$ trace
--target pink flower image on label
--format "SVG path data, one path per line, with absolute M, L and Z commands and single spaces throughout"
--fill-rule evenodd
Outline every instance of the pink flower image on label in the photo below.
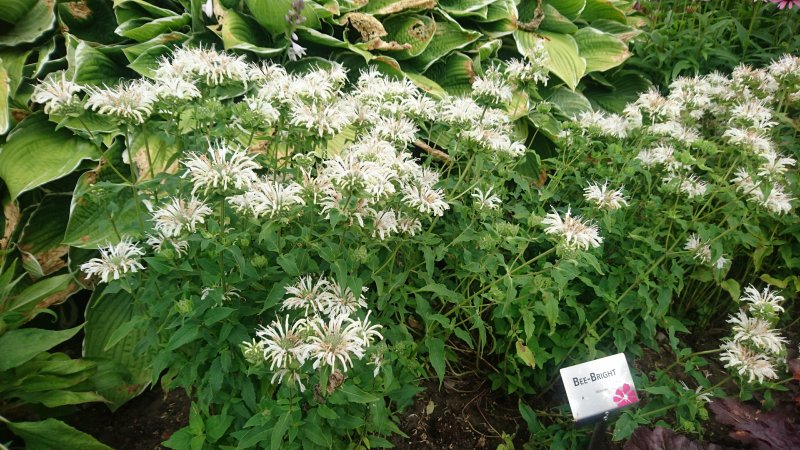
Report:
M 617 389 L 613 398 L 613 401 L 620 407 L 638 402 L 638 398 L 636 393 L 629 384 L 626 383 L 622 385 L 622 387 Z

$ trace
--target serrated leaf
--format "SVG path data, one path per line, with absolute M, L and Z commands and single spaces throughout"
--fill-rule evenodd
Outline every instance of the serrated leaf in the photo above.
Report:
M 428 338 L 425 342 L 428 349 L 430 362 L 441 384 L 444 378 L 446 362 L 445 364 L 444 340 L 438 338 Z
M 91 143 L 65 130 L 55 130 L 55 126 L 42 114 L 35 114 L 28 117 L 15 127 L 14 131 L 9 136 L 7 141 L 0 149 L 0 176 L 8 187 L 12 200 L 17 198 L 20 194 L 62 177 L 72 172 L 85 159 L 98 160 L 100 156 L 98 151 Z

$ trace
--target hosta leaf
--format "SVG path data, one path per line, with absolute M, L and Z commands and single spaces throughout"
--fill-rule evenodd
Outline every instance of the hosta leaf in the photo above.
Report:
M 115 335 L 115 331 L 138 317 L 134 308 L 133 299 L 124 291 L 106 296 L 96 290 L 86 309 L 86 325 L 82 357 L 98 361 L 99 370 L 95 378 L 99 393 L 108 400 L 112 411 L 140 393 L 147 387 L 150 381 L 149 376 L 150 356 L 136 348 L 148 329 L 142 324 L 137 327 L 130 327 L 128 333 L 121 337 Z M 112 336 L 117 342 L 111 343 Z
M 363 48 L 367 45 L 365 44 L 352 44 L 341 41 L 330 35 L 311 29 L 301 27 L 296 30 L 296 33 L 302 42 L 311 42 L 330 47 L 347 49 L 363 57 L 365 61 L 370 61 L 379 58 Z M 385 60 L 389 60 L 393 61 L 393 66 L 399 69 L 398 63 L 391 58 L 385 57 Z
M 516 21 L 518 17 L 518 12 L 515 0 L 497 0 L 488 5 L 486 21 L 488 22 L 506 20 Z
M 73 282 L 71 274 L 63 274 L 42 279 L 25 288 L 22 292 L 15 296 L 9 304 L 5 308 L 6 311 L 17 311 L 27 315 L 40 302 L 55 294 L 65 291 L 71 291 L 70 286 Z
M 5 182 L 13 200 L 22 193 L 69 174 L 85 159 L 99 160 L 100 155 L 96 148 L 90 143 L 66 130 L 55 130 L 55 126 L 42 114 L 35 114 L 28 117 L 16 127 L 0 150 L 0 176 Z
M 618 38 L 590 27 L 584 27 L 573 35 L 578 47 L 578 52 L 581 57 L 585 59 L 586 63 L 585 73 L 596 71 L 604 71 L 618 66 L 632 55 L 629 51 L 627 45 Z
M 138 214 L 145 210 L 141 204 L 137 212 L 130 185 L 121 184 L 101 183 L 93 184 L 97 175 L 93 172 L 86 172 L 79 178 L 73 195 L 70 218 L 64 238 L 64 244 L 82 248 L 95 249 L 109 244 L 118 242 L 122 236 L 137 236 L 142 232 Z
M 34 358 L 39 354 L 48 350 L 63 342 L 67 341 L 79 332 L 83 325 L 74 328 L 58 331 L 34 328 L 25 328 L 8 331 L 0 337 L 0 353 L 3 357 L 0 361 L 0 372 L 14 368 Z
M 587 0 L 544 0 L 542 4 L 549 4 L 555 8 L 564 16 L 570 20 L 574 20 L 578 18 L 586 6 Z
M 235 49 L 248 51 L 263 57 L 277 56 L 285 52 L 285 48 L 272 48 L 262 30 L 257 23 L 250 18 L 239 14 L 232 10 L 225 10 L 223 14 L 219 19 L 219 25 L 210 28 L 222 39 L 224 49 Z
M 452 19 L 442 13 L 442 18 L 436 20 L 436 28 L 434 37 L 423 52 L 416 57 L 410 60 L 417 70 L 424 72 L 434 63 L 444 56 L 448 55 L 453 51 L 464 47 L 481 37 L 481 33 L 465 29 Z
M 438 6 L 452 16 L 457 17 L 474 17 L 476 16 L 485 19 L 487 18 L 488 10 L 488 6 L 497 0 L 439 0 L 437 3 Z
M 73 36 L 67 35 L 66 41 L 67 51 L 67 59 L 69 66 L 67 72 L 67 76 L 77 83 L 99 85 L 116 83 L 125 72 L 125 69 L 98 50 L 79 40 Z
M 545 14 L 543 19 L 538 28 L 543 31 L 548 31 L 565 34 L 573 34 L 579 29 L 573 22 L 565 17 L 556 9 L 552 5 L 545 5 L 543 6 Z
M 118 34 L 129 38 L 139 42 L 143 42 L 151 39 L 161 34 L 181 29 L 189 25 L 191 18 L 189 14 L 180 15 L 165 17 L 152 20 L 150 19 L 137 19 L 131 20 L 119 25 L 115 31 Z
M 67 254 L 68 247 L 61 245 L 69 215 L 70 194 L 48 194 L 41 200 L 25 226 L 18 242 L 19 249 L 33 256 L 45 275 L 60 269 L 65 266 L 65 261 L 61 258 Z
M 426 73 L 428 77 L 436 82 L 448 92 L 453 95 L 463 94 L 471 91 L 471 85 L 475 75 L 472 58 L 460 52 L 456 52 L 445 59 L 438 62 L 431 67 Z
M 285 17 L 292 7 L 292 0 L 245 0 L 245 3 L 257 22 L 273 35 L 283 33 L 288 29 L 288 25 L 285 19 Z M 330 17 L 332 13 L 313 1 L 306 1 L 301 14 L 306 19 L 303 23 L 303 26 L 314 29 L 320 29 L 320 19 Z
M 589 101 L 582 93 L 569 90 L 562 86 L 559 86 L 553 89 L 542 89 L 542 97 L 553 104 L 557 111 L 563 118 L 572 118 L 581 113 L 587 111 L 591 111 L 592 107 Z
M 436 24 L 433 18 L 425 16 L 410 14 L 412 15 L 398 15 L 387 18 L 383 23 L 385 29 L 388 33 L 384 40 L 390 41 L 394 41 L 400 44 L 407 44 L 412 47 L 406 50 L 391 52 L 392 57 L 398 60 L 405 60 L 416 56 L 422 53 L 427 47 L 431 41 L 436 30 Z
M 84 1 L 57 2 L 60 24 L 73 35 L 83 40 L 105 44 L 113 44 L 125 40 L 114 32 L 117 22 L 114 12 L 113 3 L 106 0 L 82 0 Z
M 550 72 L 565 82 L 573 91 L 586 70 L 586 61 L 579 55 L 577 45 L 574 38 L 569 35 L 540 31 L 539 34 L 543 40 L 543 45 L 549 57 L 546 65 Z M 533 33 L 519 30 L 514 33 L 518 50 L 524 55 L 531 54 L 539 37 Z
M 155 46 L 163 45 L 171 48 L 184 42 L 188 37 L 187 35 L 177 32 L 171 32 L 162 34 L 154 38 L 142 43 L 127 46 L 122 50 L 129 62 L 133 62 L 141 55 L 149 49 Z
M 0 67 L 4 68 L 7 72 L 8 82 L 8 94 L 10 98 L 14 97 L 23 79 L 23 72 L 25 63 L 32 51 L 33 50 L 8 49 L 0 50 Z
M 586 0 L 586 5 L 584 9 L 580 14 L 580 18 L 589 22 L 599 19 L 603 19 L 615 21 L 624 24 L 626 23 L 626 17 L 624 12 L 613 5 L 612 1 L 608 0 Z
M 32 0 L 0 0 L 0 19 L 13 25 L 0 33 L 0 47 L 6 46 L 10 47 L 28 43 L 33 43 L 47 32 L 55 25 L 54 1 Z
M 436 0 L 371 0 L 359 11 L 370 13 L 374 15 L 381 15 L 394 14 L 405 10 L 428 9 L 432 9 L 436 4 Z
M 30 450 L 57 450 L 70 449 L 93 450 L 114 450 L 90 436 L 56 419 L 49 418 L 45 420 L 36 422 L 6 422 L 5 425 L 15 434 L 23 438 L 26 444 L 26 448 Z
M 160 64 L 160 60 L 171 53 L 171 48 L 164 45 L 154 45 L 136 57 L 128 66 L 129 67 L 144 77 L 153 78 L 155 77 L 155 73 Z
M 639 35 L 642 31 L 634 27 L 611 20 L 603 19 L 598 19 L 593 21 L 592 22 L 592 27 L 601 31 L 615 36 L 624 42 L 627 42 L 631 39 Z
M 7 69 L 0 64 L 0 135 L 6 134 L 10 126 L 10 115 L 8 106 L 10 93 L 10 82 Z M 0 63 L 2 63 L 1 59 Z
M 650 88 L 651 83 L 639 73 L 625 72 L 605 77 L 614 86 L 613 90 L 600 87 L 593 87 L 585 89 L 584 94 L 591 102 L 595 103 L 604 109 L 612 112 L 621 113 L 627 103 L 635 101 L 638 97 L 640 93 L 645 91 Z

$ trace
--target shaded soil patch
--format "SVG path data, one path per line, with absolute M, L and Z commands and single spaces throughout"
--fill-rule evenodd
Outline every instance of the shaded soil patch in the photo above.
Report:
M 97 439 L 113 448 L 121 450 L 151 450 L 164 448 L 159 444 L 168 439 L 174 432 L 187 425 L 191 400 L 182 390 L 174 390 L 166 394 L 158 387 L 147 391 L 124 405 L 112 414 L 105 405 L 99 404 L 86 405 L 64 420 L 76 428 L 92 435 Z
M 423 384 L 426 390 L 417 395 L 412 406 L 401 415 L 400 429 L 409 437 L 394 436 L 390 439 L 397 449 L 403 450 L 420 449 L 494 449 L 503 442 L 503 433 L 512 439 L 516 448 L 521 448 L 528 438 L 528 432 L 524 421 L 519 414 L 516 397 L 504 395 L 500 392 L 491 391 L 488 380 L 474 378 L 459 379 L 447 378 L 440 388 L 436 380 L 428 381 Z

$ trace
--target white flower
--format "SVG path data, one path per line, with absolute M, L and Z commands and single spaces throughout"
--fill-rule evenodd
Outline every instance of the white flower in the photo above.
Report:
M 532 60 L 530 62 L 514 59 L 508 60 L 506 68 L 506 75 L 511 82 L 521 85 L 529 84 L 533 84 L 541 82 L 543 85 L 547 85 L 548 79 L 548 71 L 545 67 L 548 57 L 547 53 L 540 41 L 536 41 L 535 48 L 539 52 L 531 56 L 530 54 L 526 55 Z
M 771 121 L 772 117 L 772 111 L 764 105 L 767 103 L 763 100 L 753 99 L 748 99 L 739 102 L 730 110 L 731 118 L 731 122 L 737 121 L 744 122 L 755 128 L 770 128 L 777 123 Z
M 249 155 L 243 150 L 229 147 L 223 142 L 209 147 L 210 159 L 208 154 L 191 153 L 188 159 L 182 162 L 188 171 L 184 176 L 189 176 L 194 185 L 192 192 L 193 194 L 201 189 L 206 193 L 212 189 L 220 188 L 227 191 L 230 185 L 237 189 L 247 188 L 257 180 L 256 170 L 261 167 L 254 161 L 254 157 Z
M 722 136 L 727 139 L 730 143 L 743 146 L 757 154 L 762 154 L 767 152 L 771 152 L 773 148 L 773 144 L 762 130 L 747 128 L 730 128 L 724 132 Z
M 541 223 L 546 226 L 545 233 L 560 237 L 566 248 L 573 249 L 587 250 L 591 247 L 596 248 L 602 244 L 603 238 L 599 236 L 599 230 L 597 226 L 593 224 L 585 224 L 580 216 L 572 216 L 569 208 L 563 218 L 554 209 L 552 213 L 547 214 Z
M 689 128 L 676 121 L 671 120 L 666 122 L 654 124 L 649 127 L 651 132 L 655 134 L 669 136 L 679 141 L 688 145 L 693 143 L 700 139 L 700 136 L 696 130 Z
M 493 187 L 491 187 L 484 193 L 481 189 L 476 187 L 471 195 L 475 199 L 475 203 L 476 207 L 480 210 L 484 209 L 495 210 L 499 208 L 503 201 L 496 195 L 492 194 Z
M 85 107 L 101 114 L 113 116 L 121 120 L 141 124 L 152 112 L 152 108 L 156 98 L 156 91 L 153 85 L 146 81 L 137 80 L 130 82 L 123 82 L 114 89 L 106 87 L 102 89 L 94 87 L 87 87 L 88 96 Z
M 416 233 L 421 231 L 422 225 L 419 219 L 411 217 L 404 217 L 398 214 L 397 220 L 398 230 L 402 233 L 411 236 L 415 236 Z
M 758 175 L 770 178 L 775 178 L 784 174 L 789 170 L 788 167 L 793 167 L 796 163 L 795 159 L 778 153 L 773 151 L 766 151 L 758 155 L 766 160 L 759 168 Z
M 74 95 L 84 89 L 82 85 L 67 80 L 65 71 L 62 71 L 48 75 L 39 85 L 35 87 L 30 99 L 35 102 L 44 104 L 44 113 L 51 114 L 59 112 L 64 107 L 69 105 L 78 98 Z
M 789 196 L 784 190 L 784 188 L 781 184 L 775 183 L 767 196 L 763 199 L 761 203 L 765 208 L 774 213 L 781 214 L 785 214 L 791 211 L 792 207 L 791 202 L 795 199 Z M 760 195 L 762 192 L 758 191 Z
M 421 213 L 426 214 L 431 214 L 437 216 L 442 216 L 445 210 L 450 208 L 449 204 L 443 199 L 444 194 L 442 190 L 426 186 L 407 185 L 403 189 L 403 201 L 410 207 L 417 210 Z
M 200 97 L 201 94 L 198 88 L 191 82 L 179 77 L 169 77 L 171 78 L 158 79 L 155 85 L 155 95 L 160 99 L 189 100 Z
M 289 325 L 289 317 L 285 316 L 283 322 L 276 320 L 268 327 L 263 327 L 255 333 L 261 340 L 266 361 L 270 363 L 270 370 L 281 369 L 288 369 L 295 362 L 302 365 L 305 359 L 303 333 L 304 333 L 308 325 L 303 318 Z
M 372 131 L 377 137 L 385 139 L 390 142 L 400 144 L 407 144 L 416 140 L 417 127 L 410 119 L 402 117 L 385 117 L 381 116 L 375 122 Z
M 739 299 L 750 303 L 750 310 L 752 314 L 761 317 L 767 317 L 774 316 L 779 312 L 783 312 L 784 308 L 780 304 L 784 301 L 784 297 L 779 295 L 771 290 L 769 286 L 759 292 L 753 285 L 749 285 L 745 290 L 745 294 Z
M 584 189 L 584 198 L 596 204 L 598 208 L 603 209 L 614 210 L 629 205 L 621 190 L 610 189 L 609 190 L 607 180 L 602 186 L 594 182 Z
M 203 224 L 206 216 L 212 213 L 211 208 L 195 197 L 193 195 L 188 202 L 181 198 L 173 198 L 170 203 L 154 212 L 152 217 L 155 222 L 155 227 L 158 232 L 164 236 L 169 237 L 177 237 L 184 231 L 195 233 L 197 223 Z
M 674 155 L 674 150 L 672 146 L 666 145 L 659 145 L 652 149 L 641 150 L 635 159 L 639 160 L 644 166 L 654 166 L 660 164 L 665 164 L 674 160 L 673 153 Z
M 783 81 L 788 78 L 795 78 L 800 76 L 800 57 L 786 54 L 779 59 L 772 62 L 768 68 L 769 73 L 775 78 L 781 81 Z
M 703 387 L 699 386 L 693 391 L 688 387 L 684 381 L 680 380 L 680 383 L 684 389 L 690 392 L 694 392 L 697 399 L 705 403 L 710 403 L 712 394 L 711 392 L 703 393 Z
M 188 241 L 174 238 L 176 237 L 167 236 L 157 230 L 155 234 L 147 236 L 146 243 L 152 247 L 157 252 L 161 252 L 165 250 L 167 244 L 173 249 L 178 257 L 186 254 L 189 245 Z
M 156 72 L 156 79 L 176 78 L 176 77 L 188 79 L 193 78 L 201 80 L 212 87 L 230 82 L 248 82 L 250 67 L 242 56 L 235 56 L 209 48 L 197 47 L 199 48 L 179 47 L 173 52 L 172 57 L 162 60 Z
M 362 287 L 361 292 L 357 297 L 348 286 L 331 280 L 326 287 L 326 292 L 322 295 L 321 308 L 323 313 L 331 317 L 342 315 L 349 315 L 358 310 L 367 306 L 366 299 L 363 293 L 368 291 L 367 287 Z
M 394 211 L 388 210 L 390 211 L 378 211 L 373 213 L 374 225 L 374 229 L 371 237 L 378 237 L 381 241 L 393 233 L 397 233 L 398 229 L 398 225 L 396 215 Z
M 779 354 L 782 350 L 787 342 L 787 340 L 776 333 L 776 330 L 772 329 L 770 323 L 764 320 L 748 316 L 742 309 L 735 316 L 731 316 L 727 322 L 733 324 L 732 330 L 734 334 L 733 340 L 738 343 L 751 343 L 761 349 L 774 354 Z
M 295 100 L 290 103 L 290 124 L 300 128 L 305 128 L 309 132 L 320 137 L 327 135 L 332 135 L 341 132 L 344 127 L 350 124 L 352 120 L 352 116 L 350 111 L 343 102 L 315 102 L 307 103 L 299 100 Z
M 720 255 L 715 261 L 713 265 L 714 265 L 714 269 L 721 270 L 730 263 L 730 260 L 725 257 L 724 255 Z
M 690 176 L 681 178 L 678 187 L 679 191 L 685 193 L 689 198 L 702 197 L 707 191 L 707 184 L 694 175 L 688 175 Z
M 372 311 L 368 311 L 364 319 L 358 319 L 352 320 L 352 325 L 354 325 L 354 331 L 358 338 L 367 346 L 372 345 L 377 340 L 383 340 L 383 337 L 379 331 L 383 327 L 378 324 L 373 324 L 369 321 L 369 317 Z
M 709 264 L 711 261 L 711 250 L 710 245 L 702 241 L 696 233 L 692 233 L 688 238 L 683 248 L 693 254 L 693 258 L 698 260 L 704 264 Z
M 296 37 L 291 40 L 291 44 L 287 49 L 287 55 L 290 61 L 296 61 L 306 55 L 306 48 L 297 43 L 296 40 L 297 39 L 295 34 L 292 35 Z
M 766 379 L 776 379 L 778 378 L 773 361 L 769 356 L 759 353 L 738 342 L 731 341 L 724 343 L 721 347 L 723 352 L 720 358 L 725 363 L 725 367 L 735 370 L 739 375 L 751 382 L 758 380 L 760 384 Z
M 271 104 L 269 100 L 257 96 L 255 97 L 246 97 L 244 100 L 247 105 L 249 110 L 258 114 L 262 119 L 264 121 L 263 126 L 268 127 L 273 125 L 280 117 L 280 112 Z
M 511 88 L 504 81 L 501 73 L 494 67 L 489 67 L 483 76 L 476 77 L 472 84 L 473 95 L 479 98 L 484 98 L 489 102 L 495 104 L 505 104 L 510 103 L 513 95 Z
M 129 272 L 134 273 L 141 270 L 144 270 L 144 266 L 139 262 L 139 258 L 144 256 L 144 251 L 135 244 L 133 244 L 129 238 L 125 238 L 116 245 L 111 245 L 100 250 L 101 254 L 100 258 L 93 258 L 80 266 L 81 270 L 86 273 L 86 279 L 99 274 L 102 282 L 107 283 L 110 279 L 119 280 L 122 275 Z
M 365 355 L 365 342 L 358 337 L 359 325 L 353 323 L 347 315 L 341 315 L 331 317 L 326 321 L 320 317 L 309 322 L 309 329 L 312 333 L 307 339 L 307 343 L 303 347 L 304 355 L 309 359 L 314 359 L 312 368 L 317 369 L 323 364 L 335 369 L 337 362 L 341 364 L 342 372 L 353 366 L 353 357 L 360 359 Z
M 323 302 L 328 300 L 325 296 L 330 283 L 324 276 L 314 280 L 310 274 L 299 278 L 295 284 L 285 287 L 285 291 L 290 297 L 284 299 L 281 309 L 303 309 L 307 316 L 310 308 L 312 312 L 322 311 Z
M 479 119 L 482 114 L 483 110 L 474 100 L 468 97 L 456 97 L 448 96 L 440 103 L 440 120 L 456 124 L 460 124 L 471 123 Z
M 373 353 L 370 357 L 370 359 L 367 364 L 375 366 L 373 373 L 373 377 L 376 378 L 379 374 L 383 364 L 383 358 L 381 354 L 377 353 Z
M 249 212 L 256 218 L 263 217 L 273 218 L 290 210 L 297 206 L 304 206 L 305 202 L 301 195 L 304 187 L 294 182 L 285 184 L 267 178 L 251 183 L 248 191 L 239 195 L 232 196 L 227 199 L 240 213 Z

